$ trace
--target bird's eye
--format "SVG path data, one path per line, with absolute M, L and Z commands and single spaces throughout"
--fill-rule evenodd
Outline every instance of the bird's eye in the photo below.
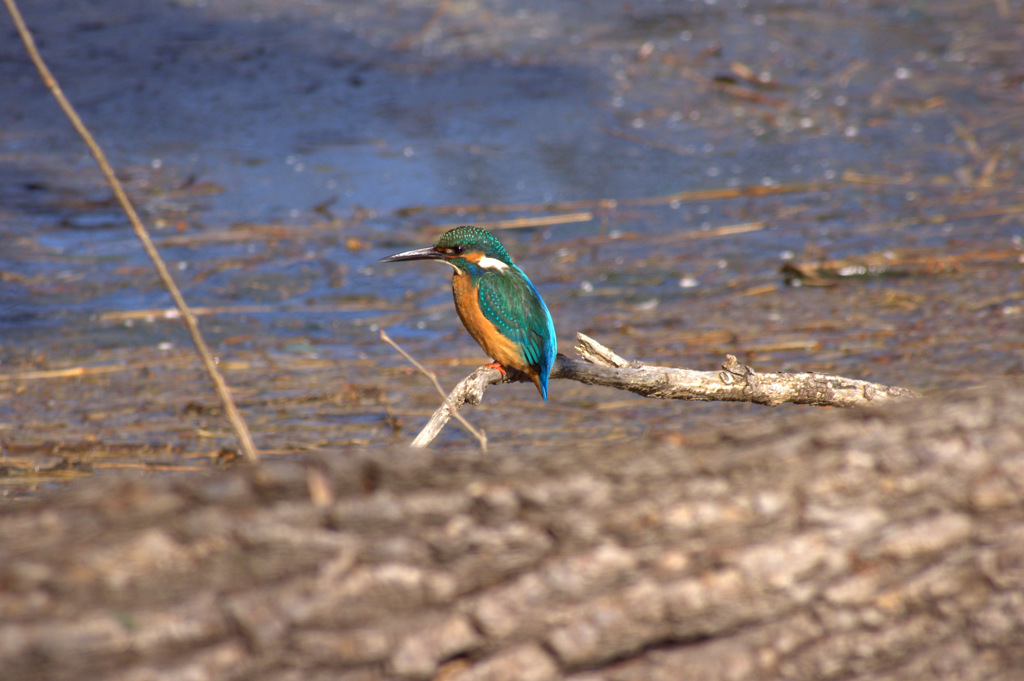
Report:
M 464 252 L 465 248 L 461 245 L 456 245 L 458 246 L 455 246 L 450 249 L 452 253 L 456 255 L 460 255 Z

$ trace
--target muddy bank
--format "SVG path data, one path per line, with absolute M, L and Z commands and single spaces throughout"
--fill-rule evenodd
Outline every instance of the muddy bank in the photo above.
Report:
M 59 499 L 36 499 L 0 508 L 0 659 L 7 679 L 147 678 L 152 679 L 506 679 L 641 680 L 699 675 L 709 679 L 1013 679 L 1022 665 L 1021 536 L 1024 520 L 1021 501 L 1024 393 L 1005 384 L 960 401 L 905 403 L 884 414 L 833 410 L 758 428 L 713 430 L 684 443 L 644 440 L 632 446 L 492 452 L 376 448 L 351 457 L 324 456 L 306 466 L 280 462 L 251 470 L 140 479 L 89 480 Z

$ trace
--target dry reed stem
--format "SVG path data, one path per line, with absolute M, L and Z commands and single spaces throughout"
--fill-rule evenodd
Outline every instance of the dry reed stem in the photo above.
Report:
M 236 407 L 226 383 L 217 368 L 216 361 L 210 352 L 199 330 L 197 321 L 188 306 L 129 198 L 102 150 L 69 101 L 39 52 L 32 35 L 24 21 L 15 0 L 3 0 L 30 57 L 45 84 L 72 125 L 86 144 L 111 188 L 120 206 L 125 213 L 164 285 L 180 311 L 194 345 L 222 403 L 227 417 L 245 458 L 252 463 L 258 463 L 259 457 L 246 424 Z
M 831 186 L 826 183 L 797 183 L 766 186 L 760 185 L 681 191 L 663 195 L 625 199 L 603 198 L 586 200 L 504 204 L 450 204 L 435 206 L 415 205 L 396 210 L 398 216 L 407 216 L 419 213 L 428 213 L 436 215 L 482 213 L 528 212 L 553 211 L 605 211 L 614 210 L 621 206 L 647 206 L 666 205 L 676 202 L 686 202 L 747 197 L 758 197 L 792 193 L 799 193 L 824 190 Z
M 0 382 L 61 378 L 75 378 L 90 375 L 95 375 L 120 372 L 134 368 L 127 365 L 122 364 L 118 365 L 107 365 L 86 367 L 81 366 L 52 370 L 27 371 L 8 374 L 0 374 Z
M 419 29 L 394 43 L 393 49 L 402 51 L 407 50 L 417 43 L 423 40 L 426 36 L 436 25 L 447 9 L 450 0 L 440 0 L 437 5 L 434 11 L 426 22 Z
M 390 345 L 430 380 L 444 401 L 441 409 L 447 409 L 449 415 L 445 422 L 453 415 L 478 441 L 482 451 L 486 451 L 487 441 L 485 433 L 474 428 L 457 410 L 444 391 L 435 375 L 430 372 L 389 337 L 383 329 L 379 331 L 381 339 Z M 413 446 L 426 446 L 424 445 L 417 445 L 414 441 Z
M 564 214 L 530 217 L 523 217 L 506 220 L 484 221 L 476 221 L 473 225 L 487 229 L 514 229 L 586 222 L 593 220 L 595 216 L 591 211 Z M 465 223 L 450 223 L 441 227 L 449 229 Z
M 191 307 L 192 314 L 196 316 L 290 313 L 328 313 L 373 311 L 403 309 L 386 303 L 369 301 L 365 303 L 346 303 L 342 305 L 313 305 L 287 306 L 275 304 L 261 304 Z M 151 308 L 149 309 L 104 312 L 98 316 L 101 321 L 147 320 L 152 321 L 163 319 L 173 320 L 181 317 L 180 310 L 173 308 Z

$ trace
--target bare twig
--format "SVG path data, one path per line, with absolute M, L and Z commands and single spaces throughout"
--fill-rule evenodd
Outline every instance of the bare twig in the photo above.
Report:
M 121 372 L 131 370 L 131 366 L 124 364 L 89 366 L 79 366 L 62 369 L 30 371 L 25 371 L 8 374 L 0 374 L 0 382 L 19 381 L 58 378 L 76 378 L 84 376 Z
M 49 90 L 94 157 L 122 209 L 127 216 L 137 236 L 181 314 L 196 349 L 220 399 L 243 454 L 249 462 L 256 463 L 259 458 L 247 426 L 237 409 L 226 384 L 199 330 L 197 321 L 187 305 L 129 198 L 102 150 L 65 95 L 56 79 L 44 61 L 26 24 L 14 0 L 3 0 L 31 59 Z
M 595 215 L 589 211 L 578 212 L 540 216 L 515 218 L 507 220 L 475 221 L 474 225 L 488 229 L 508 229 L 529 228 L 592 221 Z M 454 227 L 465 223 L 460 222 L 444 225 L 445 228 Z
M 720 81 L 706 76 L 692 69 L 683 69 L 683 74 L 691 78 L 708 89 L 723 92 L 736 98 L 755 102 L 759 104 L 780 108 L 788 105 L 785 100 L 775 97 L 768 96 L 752 88 L 734 83 Z
M 795 373 L 758 373 L 729 354 L 719 371 L 702 371 L 650 365 L 637 361 L 629 361 L 582 333 L 577 333 L 578 351 L 584 360 L 575 360 L 559 354 L 549 377 L 630 391 L 648 398 L 700 401 L 722 401 L 745 402 L 773 406 L 787 402 L 815 406 L 852 407 L 887 404 L 920 396 L 913 390 L 831 375 L 807 372 Z M 511 374 L 505 377 L 496 369 L 483 365 L 458 384 L 413 442 L 413 446 L 424 447 L 441 431 L 453 413 L 465 403 L 478 404 L 489 385 L 505 382 L 526 381 L 527 377 Z
M 381 339 L 393 347 L 408 361 L 422 373 L 429 378 L 438 392 L 444 400 L 444 404 L 435 413 L 435 418 L 440 411 L 445 411 L 444 422 L 430 438 L 424 442 L 419 442 L 424 433 L 421 433 L 411 445 L 415 447 L 424 447 L 431 442 L 453 415 L 479 442 L 482 450 L 486 452 L 487 439 L 485 433 L 474 428 L 462 415 L 458 413 L 458 409 L 465 400 L 455 405 L 445 393 L 435 375 L 424 367 L 389 337 L 384 330 L 380 330 Z M 491 369 L 496 374 L 501 375 L 497 369 Z M 456 391 L 465 381 L 465 380 L 456 387 Z
M 822 191 L 828 189 L 830 185 L 823 183 L 796 183 L 769 186 L 757 185 L 681 191 L 663 195 L 618 199 L 614 198 L 538 203 L 489 204 L 452 204 L 435 206 L 417 205 L 398 209 L 395 214 L 405 217 L 415 214 L 424 213 L 439 215 L 474 213 L 493 213 L 554 211 L 611 211 L 620 207 L 669 205 L 675 202 L 685 202 L 768 196 L 783 194 Z
M 447 9 L 450 0 L 440 0 L 437 5 L 434 11 L 425 24 L 416 31 L 396 42 L 393 47 L 397 50 L 408 50 L 415 44 L 424 39 L 427 34 L 433 29 Z
M 364 302 L 351 301 L 344 304 L 288 306 L 273 304 L 266 305 L 260 304 L 191 307 L 192 314 L 197 317 L 210 316 L 258 314 L 268 313 L 289 314 L 310 314 L 364 311 L 401 310 L 406 308 L 400 306 L 368 301 Z M 100 313 L 98 317 L 100 321 L 113 322 L 132 320 L 156 321 L 161 320 L 175 320 L 181 317 L 180 311 L 174 308 L 151 308 L 132 310 L 118 310 Z

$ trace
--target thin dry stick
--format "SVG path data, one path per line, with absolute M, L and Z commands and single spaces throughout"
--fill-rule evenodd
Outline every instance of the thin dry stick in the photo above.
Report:
M 234 431 L 243 454 L 251 463 L 258 463 L 259 457 L 246 424 L 235 405 L 225 381 L 216 367 L 216 361 L 210 352 L 199 330 L 196 319 L 190 310 L 116 175 L 96 141 L 64 94 L 56 79 L 40 55 L 34 40 L 14 0 L 3 0 L 31 59 L 43 79 L 44 83 L 89 149 L 152 262 L 161 280 L 179 309 L 195 347 L 222 403 L 227 417 Z
M 440 1 L 428 21 L 418 30 L 395 43 L 393 47 L 397 50 L 408 50 L 415 44 L 424 38 L 428 33 L 438 22 L 447 9 L 450 0 L 440 0 Z
M 475 221 L 474 225 L 488 229 L 508 229 L 527 228 L 583 222 L 594 220 L 594 215 L 591 211 L 532 217 L 523 217 L 506 220 L 484 221 Z M 464 223 L 450 223 L 444 227 L 454 227 Z
M 130 370 L 134 367 L 122 364 L 112 365 L 95 366 L 89 367 L 79 366 L 63 369 L 32 371 L 27 371 L 9 374 L 0 374 L 0 382 L 17 381 L 58 378 L 76 378 L 84 376 L 120 372 Z
M 438 393 L 442 396 L 445 405 L 448 409 L 450 415 L 455 417 L 468 431 L 476 437 L 480 444 L 482 451 L 486 451 L 486 447 L 487 439 L 485 433 L 476 429 L 462 416 L 451 402 L 434 374 L 430 372 L 389 337 L 384 330 L 380 330 L 380 336 L 382 340 L 390 345 L 398 351 L 401 355 L 421 372 L 431 380 Z
M 688 190 L 665 195 L 620 199 L 610 198 L 539 203 L 490 204 L 451 204 L 435 206 L 418 205 L 397 209 L 396 214 L 401 217 L 422 213 L 438 215 L 481 213 L 536 212 L 541 210 L 554 211 L 611 211 L 623 206 L 647 206 L 668 205 L 674 202 L 682 202 L 768 196 L 789 193 L 815 192 L 827 189 L 830 185 L 823 183 L 799 183 L 786 185 L 731 187 L 700 190 Z

